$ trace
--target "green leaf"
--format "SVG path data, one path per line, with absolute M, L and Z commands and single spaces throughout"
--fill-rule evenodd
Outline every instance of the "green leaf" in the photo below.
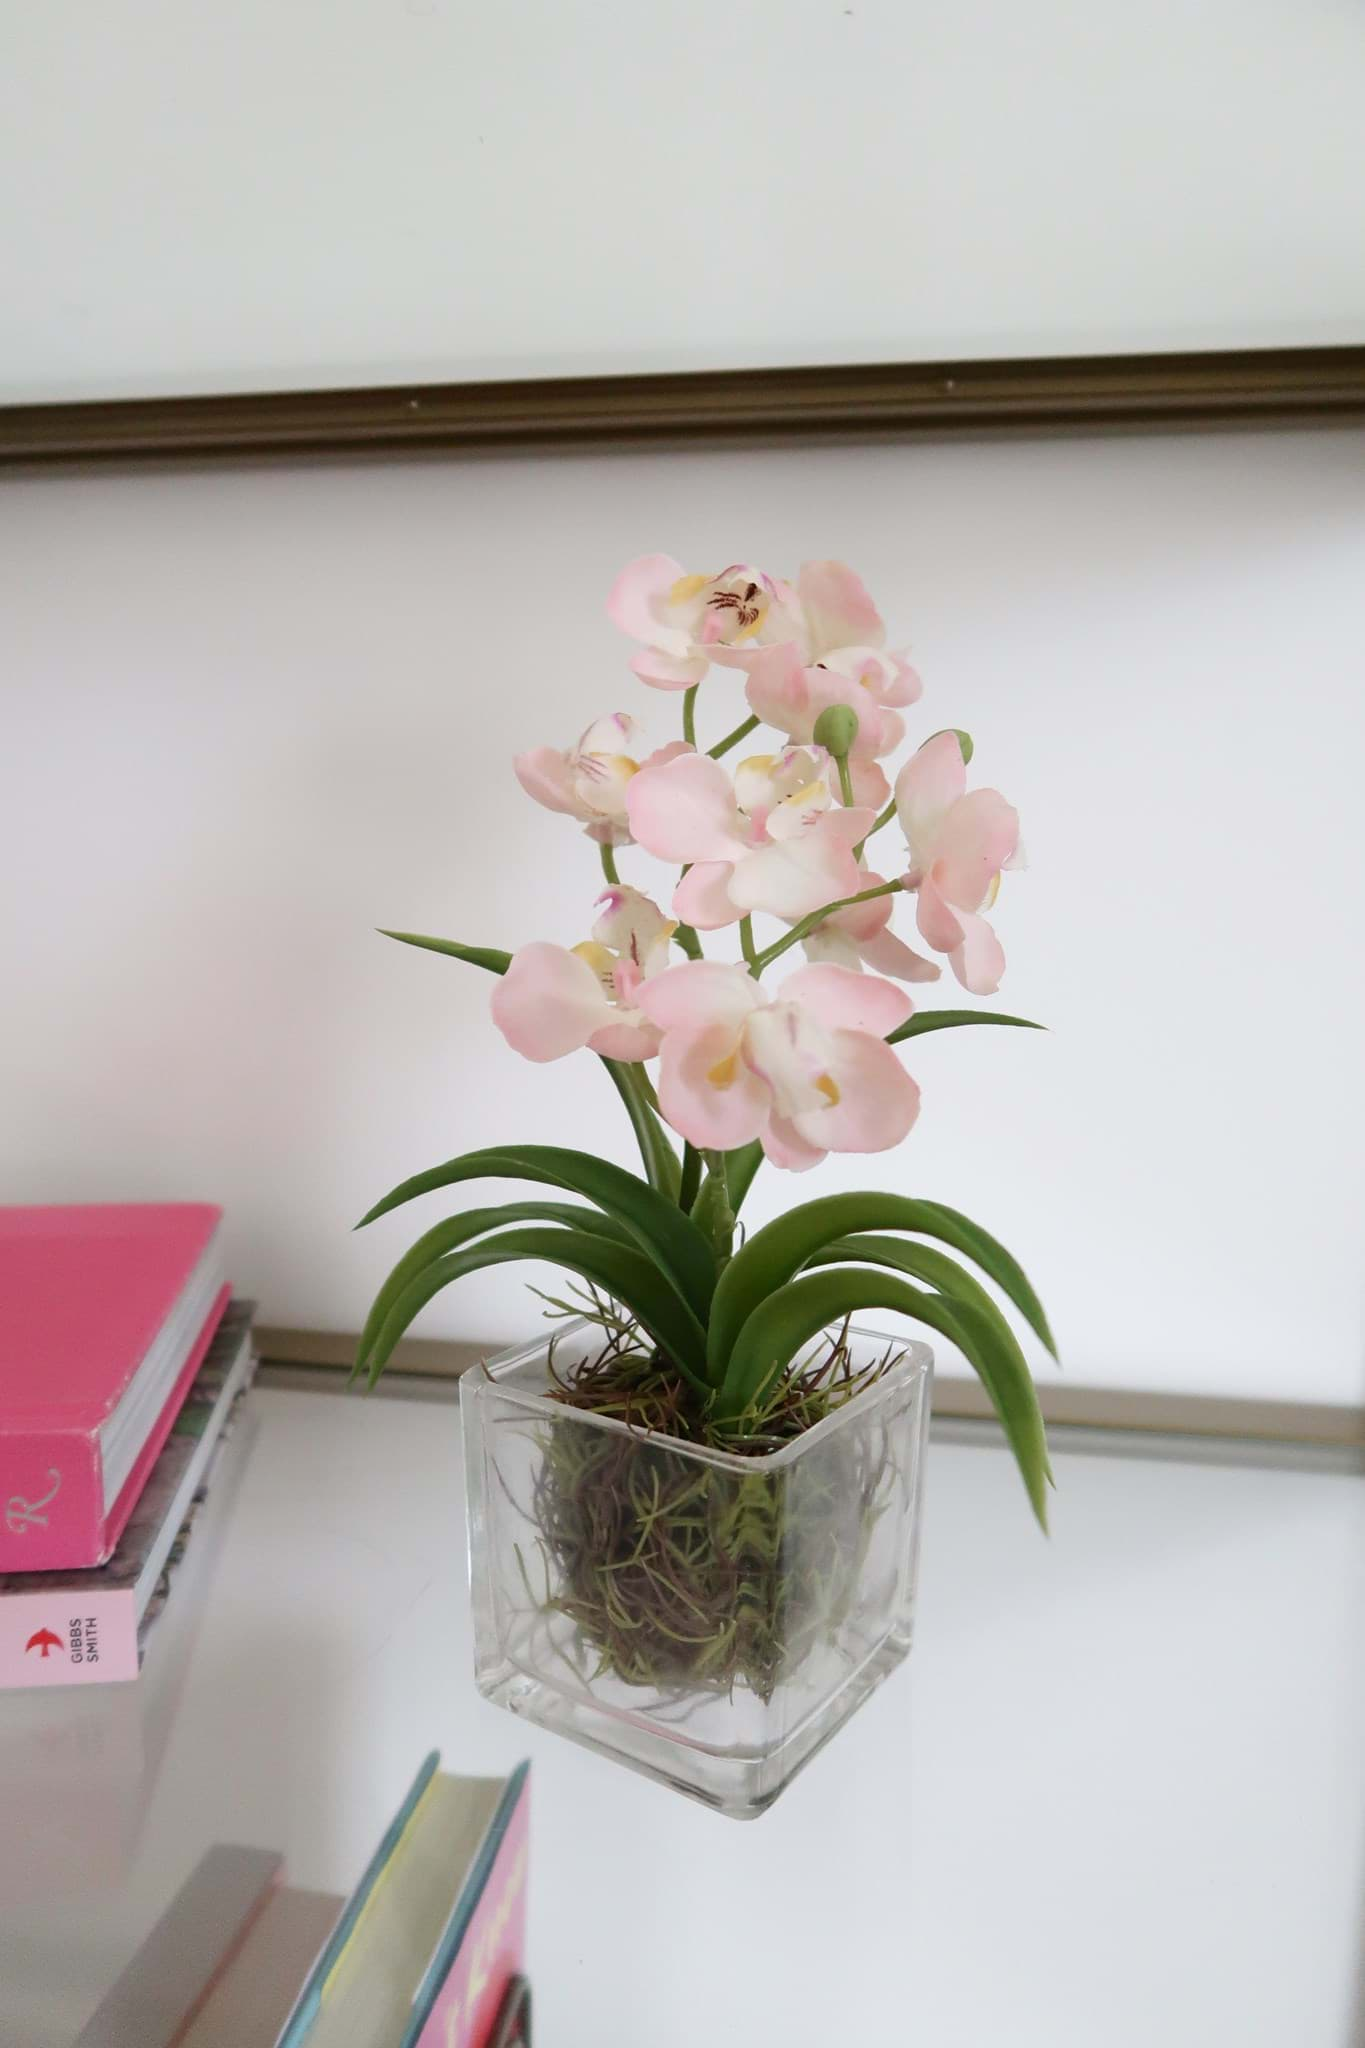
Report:
M 1046 1530 L 1046 1493 L 1049 1474 L 1045 1437 L 1032 1383 L 1025 1369 L 1022 1386 L 1004 1369 L 993 1331 L 976 1309 L 966 1301 L 924 1291 L 886 1273 L 853 1267 L 804 1275 L 761 1304 L 747 1320 L 734 1345 L 717 1407 L 717 1420 L 737 1425 L 755 1409 L 766 1389 L 811 1338 L 848 1315 L 865 1308 L 890 1308 L 939 1331 L 962 1350 L 981 1378 L 1001 1420 L 1039 1523 Z
M 709 1246 L 690 1218 L 645 1181 L 616 1165 L 567 1148 L 533 1145 L 487 1148 L 465 1154 L 401 1183 L 363 1217 L 359 1228 L 417 1196 L 468 1180 L 493 1177 L 524 1180 L 556 1186 L 583 1197 L 623 1225 L 651 1257 L 701 1322 L 705 1322 L 715 1282 L 716 1267 Z
M 377 1294 L 357 1346 L 356 1371 L 362 1370 L 386 1317 L 411 1280 L 439 1258 L 473 1239 L 517 1222 L 548 1222 L 563 1225 L 631 1247 L 635 1241 L 625 1227 L 595 1208 L 544 1201 L 512 1203 L 475 1209 L 441 1222 L 418 1239 L 390 1273 Z
M 760 1141 L 756 1141 L 726 1153 L 727 1182 L 732 1208 L 736 1216 L 765 1157 Z
M 380 934 L 405 944 L 443 954 L 482 968 L 497 975 L 505 974 L 512 956 L 505 950 L 467 946 L 451 940 L 380 928 Z
M 440 1257 L 410 1279 L 388 1311 L 367 1359 L 368 1382 L 373 1386 L 396 1345 L 418 1313 L 442 1288 L 459 1278 L 492 1265 L 529 1259 L 542 1260 L 581 1275 L 628 1309 L 668 1358 L 698 1389 L 704 1391 L 704 1334 L 695 1316 L 646 1254 L 579 1230 L 514 1228 Z
M 852 1232 L 894 1229 L 937 1238 L 972 1259 L 1004 1292 L 1053 1355 L 1056 1349 L 1041 1304 L 1019 1265 L 997 1241 L 963 1215 L 940 1204 L 873 1191 L 825 1197 L 798 1206 L 754 1234 L 730 1262 L 718 1282 L 711 1308 L 708 1345 L 709 1373 L 714 1381 L 722 1379 L 730 1349 L 746 1319 L 766 1297 L 777 1292 L 825 1245 Z
M 645 1077 L 635 1063 L 625 1063 L 603 1056 L 602 1062 L 618 1092 L 632 1123 L 649 1183 L 676 1205 L 680 1184 L 680 1163 L 640 1083 Z
M 1053 1478 L 1046 1450 L 1044 1426 L 1030 1369 L 1016 1336 L 991 1294 L 955 1261 L 934 1248 L 880 1235 L 856 1235 L 830 1244 L 810 1261 L 811 1265 L 859 1263 L 884 1266 L 923 1281 L 965 1309 L 974 1320 L 985 1364 L 976 1366 L 1012 1446 L 1017 1432 L 1031 1445 L 1041 1445 L 1046 1477 Z
M 1008 1014 L 962 1009 L 943 1009 L 917 1012 L 904 1023 L 887 1035 L 886 1043 L 895 1044 L 929 1032 L 969 1025 L 992 1025 L 1041 1030 L 1048 1028 L 1032 1021 Z

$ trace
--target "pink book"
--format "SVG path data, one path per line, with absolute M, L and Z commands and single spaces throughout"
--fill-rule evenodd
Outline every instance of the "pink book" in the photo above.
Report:
M 110 1556 L 212 1338 L 229 1296 L 221 1266 L 221 1209 L 203 1203 L 0 1208 L 0 1571 L 62 1570 L 103 1564 Z

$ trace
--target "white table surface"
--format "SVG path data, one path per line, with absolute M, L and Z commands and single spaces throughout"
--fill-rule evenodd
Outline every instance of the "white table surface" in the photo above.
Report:
M 912 1657 L 759 1822 L 738 1825 L 484 1704 L 471 1685 L 457 1412 L 447 1402 L 257 1389 L 260 1421 L 163 1752 L 148 1781 L 123 1868 L 86 1892 L 12 1889 L 0 1914 L 0 2036 L 5 2048 L 64 2048 L 207 1845 L 225 1839 L 284 1850 L 293 1882 L 349 1889 L 429 1746 L 455 1770 L 498 1773 L 529 1752 L 534 1762 L 531 1951 L 540 2048 L 679 2048 L 891 2042 L 925 2048 L 1223 2048 L 1340 2048 L 1365 2039 L 1365 1477 L 1058 1452 L 1054 1539 L 1035 1534 L 1006 1454 L 991 1445 L 936 1441 L 931 1454 L 918 1635 Z M 0 1746 L 32 1710 L 31 1695 L 0 1697 Z M 9 1873 L 25 1869 L 24 1827 L 0 1810 Z

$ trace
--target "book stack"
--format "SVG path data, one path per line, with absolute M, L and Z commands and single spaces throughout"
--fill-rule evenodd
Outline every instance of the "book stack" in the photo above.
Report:
M 206 1204 L 0 1209 L 0 1688 L 22 1688 L 96 1684 L 137 1678 L 151 1628 L 167 1600 L 207 1491 L 224 1464 L 234 1421 L 254 1371 L 250 1302 L 232 1302 L 222 1267 L 221 1211 Z
M 506 1780 L 464 1778 L 440 1771 L 435 1752 L 426 1761 L 350 1898 L 287 1886 L 280 1855 L 224 1843 L 208 1851 L 79 2036 L 77 2048 L 515 2048 L 530 2048 L 530 2002 L 523 1968 L 528 1834 L 527 1766 L 522 1765 Z

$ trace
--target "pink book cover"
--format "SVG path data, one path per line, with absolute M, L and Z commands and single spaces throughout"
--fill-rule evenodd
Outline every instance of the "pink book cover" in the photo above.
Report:
M 509 1788 L 510 1813 L 499 1839 L 497 1822 L 494 1826 L 495 1853 L 471 1917 L 461 1929 L 456 1921 L 450 1932 L 459 1941 L 455 1957 L 418 2034 L 415 2048 L 486 2048 L 509 1983 L 521 1970 L 525 1951 L 527 1871 L 529 1840 L 529 1789 L 524 1765 L 515 1775 Z
M 199 1267 L 221 1220 L 221 1209 L 204 1203 L 0 1208 L 0 1571 L 56 1570 L 100 1565 L 111 1553 L 225 1308 L 229 1290 L 222 1286 L 119 1496 L 106 1511 L 100 1434 Z

